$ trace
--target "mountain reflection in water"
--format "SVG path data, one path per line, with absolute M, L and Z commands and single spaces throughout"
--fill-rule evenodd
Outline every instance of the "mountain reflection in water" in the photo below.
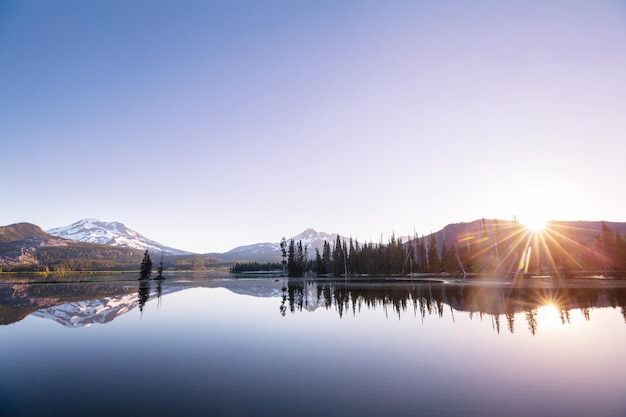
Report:
M 404 315 L 443 317 L 444 311 L 449 310 L 450 314 L 468 314 L 470 318 L 487 316 L 492 319 L 496 331 L 514 332 L 516 323 L 522 315 L 530 332 L 534 335 L 538 329 L 537 315 L 540 309 L 548 307 L 556 311 L 562 325 L 570 324 L 570 311 L 579 309 L 586 320 L 590 320 L 594 308 L 619 308 L 626 322 L 626 281 L 579 280 L 559 281 L 549 278 L 523 280 L 515 283 L 490 280 L 432 280 L 381 278 L 354 281 L 322 279 L 286 278 L 278 281 L 271 279 L 220 279 L 154 282 L 138 281 L 47 284 L 0 284 L 0 324 L 8 324 L 19 321 L 32 313 L 35 317 L 47 318 L 69 327 L 84 327 L 96 323 L 106 323 L 137 308 L 143 313 L 144 304 L 153 298 L 160 304 L 162 296 L 185 289 L 197 287 L 223 287 L 234 293 L 256 297 L 276 297 L 280 315 L 293 314 L 320 309 L 335 310 L 340 318 L 347 314 L 357 315 L 363 310 L 381 310 L 386 315 L 402 319 Z

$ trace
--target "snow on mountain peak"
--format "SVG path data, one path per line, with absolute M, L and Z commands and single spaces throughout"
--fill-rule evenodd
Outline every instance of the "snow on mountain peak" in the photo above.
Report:
M 274 261 L 276 262 L 281 260 L 281 255 L 280 244 L 277 242 L 266 242 L 236 247 L 225 253 L 214 255 L 223 259 L 232 260 L 252 261 L 263 262 Z M 293 237 L 285 240 L 289 243 L 292 239 L 295 243 L 300 241 L 307 250 L 310 256 L 314 256 L 316 248 L 321 253 L 323 249 L 324 241 L 328 242 L 332 248 L 335 244 L 338 234 L 331 234 L 323 232 L 318 232 L 311 228 L 308 228 L 301 233 Z M 340 239 L 345 240 L 344 236 L 340 236 Z
M 334 233 L 330 234 L 323 232 L 318 232 L 313 229 L 309 228 L 303 232 L 288 240 L 293 240 L 294 242 L 301 241 L 303 245 L 312 248 L 319 248 L 323 247 L 323 242 L 328 241 L 332 246 L 335 242 L 338 235 Z
M 117 222 L 108 222 L 96 219 L 87 218 L 78 221 L 67 226 L 50 229 L 46 231 L 52 235 L 76 241 L 105 244 L 143 250 L 153 250 L 162 252 L 173 255 L 188 254 L 188 252 L 168 247 L 147 238 L 135 231 L 126 227 L 123 223 Z

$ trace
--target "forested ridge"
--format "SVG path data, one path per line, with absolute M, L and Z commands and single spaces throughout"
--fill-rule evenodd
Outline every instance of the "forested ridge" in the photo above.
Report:
M 413 273 L 462 275 L 475 274 L 505 275 L 510 274 L 548 274 L 570 276 L 583 273 L 610 274 L 622 277 L 626 272 L 626 241 L 619 229 L 614 230 L 605 222 L 600 222 L 601 229 L 597 231 L 584 226 L 583 222 L 552 222 L 541 232 L 534 231 L 515 221 L 507 222 L 483 219 L 471 228 L 451 228 L 455 233 L 432 234 L 425 236 L 417 236 L 404 242 L 392 235 L 387 242 L 361 243 L 357 240 L 337 238 L 334 242 L 325 241 L 321 252 L 317 249 L 311 255 L 301 241 L 281 241 L 286 275 L 294 277 L 301 276 L 308 272 L 324 276 L 400 275 Z M 255 264 L 240 264 L 237 271 L 254 269 Z M 437 234 L 443 240 L 438 242 Z

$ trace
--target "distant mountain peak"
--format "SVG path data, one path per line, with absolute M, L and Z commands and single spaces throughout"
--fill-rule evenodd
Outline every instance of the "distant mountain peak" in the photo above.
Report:
M 324 241 L 328 241 L 331 246 L 335 243 L 337 237 L 336 233 L 331 234 L 323 232 L 318 232 L 311 228 L 307 228 L 306 230 L 288 240 L 293 240 L 294 242 L 301 241 L 304 247 L 309 247 L 313 252 L 315 248 L 322 250 Z
M 225 253 L 211 253 L 210 255 L 226 260 L 255 261 L 258 262 L 267 262 L 272 261 L 277 262 L 281 260 L 281 251 L 279 242 L 266 242 L 236 247 Z M 312 228 L 308 228 L 299 234 L 285 240 L 288 242 L 292 240 L 296 242 L 300 241 L 307 250 L 310 257 L 315 257 L 315 248 L 322 252 L 324 241 L 328 241 L 332 248 L 336 241 L 338 235 L 335 233 L 331 234 L 317 231 Z M 341 240 L 348 240 L 340 235 Z
M 131 248 L 135 249 L 157 251 L 172 255 L 178 255 L 189 254 L 189 252 L 169 247 L 147 238 L 139 233 L 127 227 L 122 223 L 115 221 L 103 221 L 98 219 L 86 218 L 66 226 L 51 229 L 46 232 L 52 235 L 76 241 L 104 244 Z

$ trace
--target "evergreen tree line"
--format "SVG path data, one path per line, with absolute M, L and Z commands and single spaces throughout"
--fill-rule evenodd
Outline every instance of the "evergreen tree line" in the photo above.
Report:
M 34 267 L 43 268 L 47 271 L 61 272 L 67 271 L 110 270 L 130 270 L 135 269 L 137 264 L 141 261 L 141 256 L 139 251 L 129 249 L 120 247 L 96 247 L 92 245 L 77 242 L 69 246 L 48 247 L 38 248 L 36 252 L 36 258 L 40 264 L 31 266 Z
M 443 246 L 443 252 L 439 254 L 437 240 L 435 234 L 429 236 L 418 238 L 405 244 L 393 234 L 387 243 L 362 243 L 351 238 L 347 241 L 338 236 L 333 245 L 325 240 L 321 253 L 316 247 L 314 257 L 309 259 L 306 247 L 299 241 L 295 242 L 291 240 L 288 245 L 287 256 L 287 273 L 289 277 L 302 276 L 307 270 L 322 276 L 361 275 L 395 275 L 411 273 L 440 273 L 446 271 L 457 273 L 460 269 L 456 256 L 457 251 L 456 247 Z
M 608 227 L 605 222 L 602 222 L 601 234 L 596 237 L 595 245 L 599 250 L 601 257 L 598 259 L 594 259 L 596 264 L 594 269 L 604 269 L 620 271 L 626 271 L 626 238 L 622 236 L 619 230 L 615 231 Z
M 584 271 L 626 272 L 626 239 L 618 231 L 614 232 L 603 221 L 601 232 L 592 244 L 585 244 L 575 230 L 566 229 L 559 231 L 557 227 L 545 231 L 543 236 L 532 235 L 526 227 L 516 222 L 501 228 L 496 220 L 490 225 L 483 219 L 478 230 L 463 234 L 450 242 L 444 238 L 440 244 L 435 234 L 413 238 L 406 243 L 392 235 L 386 243 L 361 243 L 357 240 L 337 238 L 333 244 L 325 240 L 321 253 L 316 247 L 314 255 L 310 258 L 306 247 L 299 241 L 290 240 L 288 244 L 280 244 L 287 249 L 283 254 L 287 275 L 291 277 L 302 276 L 309 271 L 320 276 L 399 275 L 413 273 L 462 275 L 468 273 L 503 275 L 519 272 L 526 252 L 532 253 L 532 257 L 523 261 L 531 265 L 529 272 L 534 274 L 546 272 L 566 275 Z
M 268 262 L 264 263 L 254 262 L 236 262 L 230 269 L 230 273 L 238 273 L 256 271 L 268 271 L 266 272 L 275 271 L 280 271 L 282 268 L 282 264 L 278 262 Z

